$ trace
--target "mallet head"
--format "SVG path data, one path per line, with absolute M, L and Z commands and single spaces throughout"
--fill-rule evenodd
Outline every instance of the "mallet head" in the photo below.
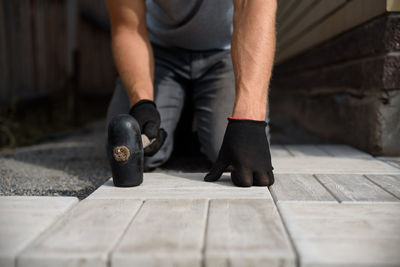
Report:
M 140 185 L 143 180 L 143 169 L 144 159 L 142 139 L 139 124 L 132 116 L 125 114 L 121 114 L 114 117 L 110 122 L 108 126 L 107 154 L 112 172 L 114 185 L 121 187 L 130 187 Z

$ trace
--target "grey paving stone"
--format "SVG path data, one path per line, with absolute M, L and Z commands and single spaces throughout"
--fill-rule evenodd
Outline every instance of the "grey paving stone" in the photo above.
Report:
M 293 157 L 293 155 L 289 153 L 289 151 L 284 147 L 286 146 L 280 145 L 271 145 L 270 147 L 271 157 Z
M 45 234 L 41 236 L 19 255 L 18 260 L 18 266 L 27 267 L 73 266 L 108 266 L 108 260 L 109 254 L 120 239 L 129 224 L 141 205 L 143 201 L 135 200 L 86 200 L 81 202 L 70 211 L 67 217 L 60 220 L 49 229 Z
M 173 174 L 157 173 L 145 173 L 143 184 L 137 187 L 125 188 L 114 187 L 111 179 L 89 196 L 89 199 L 177 199 L 185 199 L 230 198 L 251 198 L 272 199 L 267 187 L 258 187 L 242 188 L 236 187 L 231 183 L 229 175 L 224 174 L 220 181 L 212 183 L 203 181 L 204 173 L 177 173 Z
M 398 199 L 384 190 L 367 179 L 362 175 L 324 174 L 320 174 L 315 176 L 335 195 L 335 197 L 341 201 L 400 201 Z
M 274 173 L 294 173 L 298 174 L 302 173 L 311 174 L 321 173 L 328 174 L 400 174 L 400 169 L 392 166 L 382 161 L 371 158 L 352 158 L 324 156 L 325 157 L 313 156 L 307 156 L 305 157 L 296 157 L 272 158 L 272 161 L 274 169 Z
M 281 221 L 278 213 L 274 204 L 271 200 L 211 200 L 209 210 L 208 226 L 207 226 L 205 250 L 205 266 L 295 266 L 295 256 Z
M 275 200 L 276 201 L 332 201 L 336 202 L 335 198 L 331 194 L 310 174 L 276 174 L 275 177 L 275 181 L 274 185 L 270 187 L 271 193 Z
M 1 196 L 0 201 L 0 266 L 5 267 L 15 266 L 15 258 L 25 247 L 50 226 L 53 222 L 79 201 L 74 197 L 35 197 L 13 196 Z
M 388 163 L 389 164 L 395 167 L 400 169 L 400 157 L 377 157 L 377 159 L 381 160 Z
M 300 266 L 400 266 L 400 256 L 399 252 L 400 242 L 400 203 L 320 203 L 300 202 L 296 203 L 282 202 L 277 205 L 299 254 Z
M 124 235 L 115 251 L 113 252 L 111 264 L 113 267 L 136 266 L 201 266 L 202 262 L 202 250 L 207 216 L 208 200 L 183 200 L 147 200 L 144 204 Z
M 333 156 L 327 153 L 327 152 L 316 145 L 285 145 L 285 148 L 295 157 L 310 157 L 308 156 L 315 157 L 321 157 L 319 156 L 325 157 L 329 157 Z
M 380 186 L 397 197 L 398 198 L 400 198 L 400 175 L 367 175 L 367 177 Z
M 371 158 L 373 157 L 369 154 L 347 145 L 318 145 L 318 147 L 334 157 L 355 158 Z

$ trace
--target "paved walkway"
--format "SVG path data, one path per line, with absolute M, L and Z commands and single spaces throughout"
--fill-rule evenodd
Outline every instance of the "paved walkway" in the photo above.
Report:
M 400 167 L 396 159 L 377 159 L 347 146 L 331 146 L 295 145 L 289 146 L 273 146 L 272 151 L 277 183 L 268 190 L 263 187 L 239 188 L 232 186 L 226 173 L 218 183 L 206 183 L 202 181 L 204 173 L 146 173 L 143 185 L 133 188 L 115 188 L 110 180 L 81 202 L 71 197 L 0 197 L 0 266 L 400 266 Z

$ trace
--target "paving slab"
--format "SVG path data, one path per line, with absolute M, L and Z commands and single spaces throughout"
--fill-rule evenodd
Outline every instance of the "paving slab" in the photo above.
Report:
M 19 267 L 35 267 L 66 266 L 70 267 L 75 266 L 108 266 L 108 257 L 110 253 L 120 239 L 129 224 L 142 204 L 141 200 L 101 200 L 87 199 L 82 201 L 69 212 L 68 216 L 58 221 L 43 235 L 38 238 L 25 250 L 18 257 L 17 262 Z
M 372 182 L 366 178 L 362 175 L 338 174 L 318 174 L 316 176 L 327 189 L 340 201 L 399 201 L 399 199 L 394 196 Z
M 112 267 L 137 266 L 202 266 L 202 252 L 207 215 L 208 201 L 191 199 L 185 200 L 170 200 L 147 200 L 141 208 L 121 240 L 118 246 L 113 253 L 111 263 Z
M 224 174 L 222 178 L 217 182 L 204 182 L 203 179 L 206 173 L 176 173 L 172 174 L 160 173 L 145 173 L 144 176 L 143 184 L 137 187 L 125 188 L 120 188 L 113 185 L 112 180 L 110 180 L 100 187 L 92 194 L 87 198 L 92 199 L 198 199 L 231 198 L 251 198 L 272 199 L 267 187 L 257 187 L 241 188 L 234 186 L 231 182 L 229 174 Z
M 384 189 L 400 199 L 400 175 L 367 175 L 366 177 L 383 188 Z
M 270 200 L 260 200 L 256 199 L 240 200 L 236 199 L 226 200 L 211 200 L 210 202 L 208 223 L 206 235 L 205 252 L 205 266 L 295 266 L 295 255 L 285 231 L 274 203 Z
M 313 175 L 309 174 L 276 174 L 275 177 L 275 181 L 274 185 L 270 187 L 271 194 L 276 202 L 283 201 L 330 201 L 337 202 L 335 198 L 317 181 Z
M 271 145 L 270 147 L 271 157 L 293 157 L 293 155 L 287 150 L 285 146 L 281 145 Z
M 395 167 L 400 169 L 400 157 L 377 157 L 377 159 L 381 160 L 388 163 L 389 164 Z
M 400 266 L 400 256 L 399 252 L 400 242 L 400 203 L 339 203 L 279 202 L 278 206 L 283 219 L 297 250 L 299 257 L 300 266 Z
M 325 151 L 330 155 L 334 157 L 351 158 L 364 158 L 371 159 L 372 157 L 371 155 L 367 153 L 347 145 L 340 145 L 334 144 L 336 145 L 318 145 L 318 149 L 319 148 Z
M 295 157 L 307 157 L 311 156 L 312 157 L 317 157 L 321 156 L 329 157 L 333 156 L 326 151 L 322 149 L 317 145 L 285 145 L 284 147 Z
M 15 258 L 23 249 L 44 231 L 63 214 L 79 201 L 74 197 L 37 197 L 15 196 L 0 196 L 0 266 L 5 267 L 15 266 Z
M 319 173 L 326 174 L 400 174 L 400 169 L 390 165 L 382 161 L 371 158 L 349 158 L 343 157 L 321 156 L 308 156 L 304 157 L 294 157 L 272 158 L 273 168 L 274 166 L 274 173 L 293 173 L 300 174 L 298 173 L 315 174 Z

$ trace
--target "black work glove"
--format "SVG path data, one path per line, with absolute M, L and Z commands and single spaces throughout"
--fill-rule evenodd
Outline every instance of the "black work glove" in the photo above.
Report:
M 230 165 L 232 166 L 231 177 L 232 182 L 237 186 L 248 187 L 253 185 L 258 186 L 269 186 L 274 183 L 273 168 L 271 162 L 270 150 L 266 134 L 266 127 L 267 123 L 264 121 L 240 120 L 229 118 L 229 123 L 226 130 L 222 146 L 219 153 L 217 161 L 209 173 L 205 176 L 204 180 L 209 182 L 218 180 L 226 168 Z
M 155 138 L 155 141 L 148 146 L 144 148 L 144 156 L 151 156 L 155 154 L 159 150 L 163 144 L 166 138 L 167 134 L 164 129 L 160 129 L 160 115 L 158 111 L 154 102 L 149 100 L 140 100 L 130 109 L 129 114 L 135 118 L 139 124 L 142 134 L 144 134 L 151 140 Z

